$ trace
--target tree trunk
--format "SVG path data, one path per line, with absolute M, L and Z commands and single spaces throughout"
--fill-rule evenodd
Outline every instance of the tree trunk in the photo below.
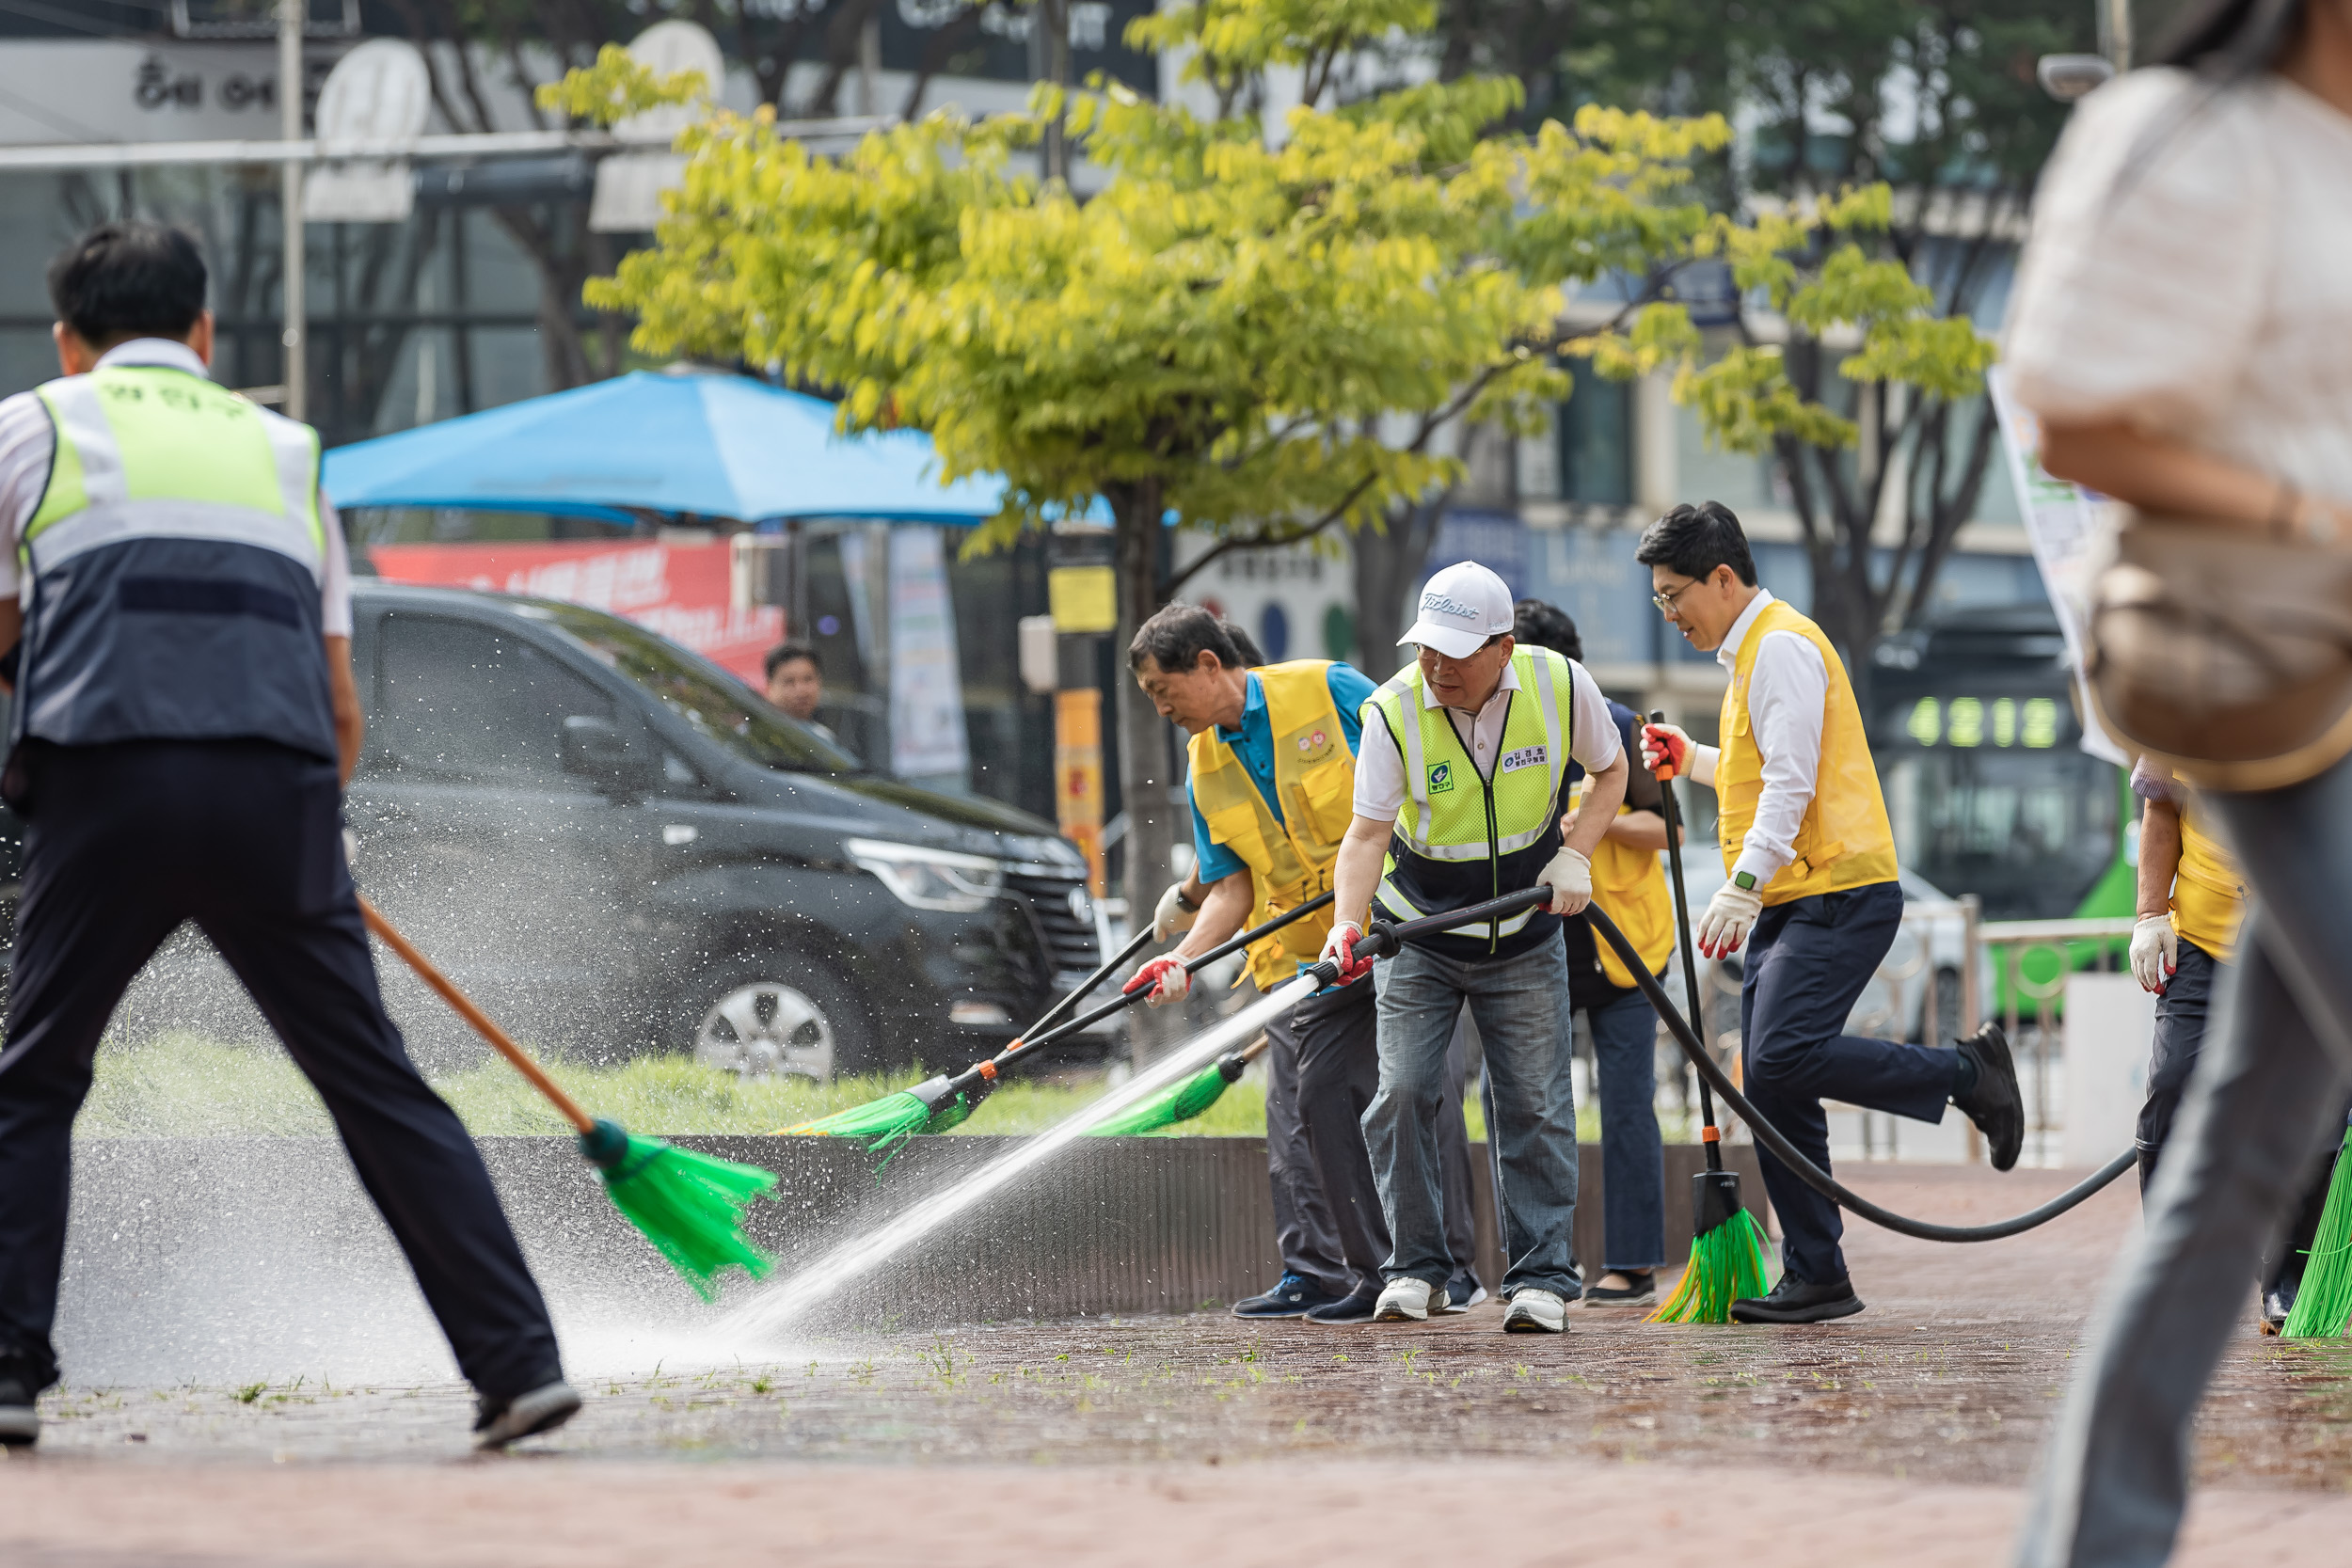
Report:
M 1161 718 L 1126 673 L 1125 652 L 1141 624 L 1162 606 L 1163 499 L 1157 480 L 1146 480 L 1111 497 L 1116 519 L 1116 566 L 1119 619 L 1118 633 L 1117 727 L 1122 799 L 1128 827 L 1122 844 L 1124 865 L 1123 884 L 1131 925 L 1148 922 L 1161 894 L 1173 878 L 1172 860 L 1179 814 L 1170 795 L 1177 781 L 1168 721 Z M 1136 1008 L 1128 1014 L 1136 1064 L 1147 1063 L 1171 1043 L 1172 1018 Z

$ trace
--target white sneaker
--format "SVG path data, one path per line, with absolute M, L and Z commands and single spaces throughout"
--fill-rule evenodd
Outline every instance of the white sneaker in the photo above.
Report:
M 1503 1322 L 1504 1332 L 1534 1332 L 1557 1334 L 1564 1332 L 1566 1302 L 1561 1295 L 1539 1288 L 1524 1288 L 1511 1296 Z
M 1375 1307 L 1373 1320 L 1379 1323 L 1423 1322 L 1430 1316 L 1433 1301 L 1442 1309 L 1443 1287 L 1431 1285 L 1428 1281 L 1407 1276 L 1389 1283 L 1382 1291 Z

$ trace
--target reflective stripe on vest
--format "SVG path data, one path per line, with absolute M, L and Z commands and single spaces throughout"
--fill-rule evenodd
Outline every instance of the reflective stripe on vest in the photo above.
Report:
M 319 451 L 315 431 L 273 415 L 200 377 L 167 367 L 110 367 L 38 388 L 56 433 L 56 455 L 48 485 L 24 534 L 20 554 L 37 570 L 48 570 L 91 549 L 130 538 L 187 538 L 249 544 L 284 554 L 307 566 L 315 579 L 324 573 L 325 539 L 316 503 Z
M 19 546 L 25 620 L 15 734 L 74 746 L 138 739 L 265 739 L 331 760 L 338 749 L 322 637 L 326 543 L 317 501 L 318 440 L 311 429 L 262 410 L 195 374 L 167 367 L 116 366 L 46 384 L 37 390 L 56 436 L 50 477 Z
M 1593 900 L 1622 930 L 1652 974 L 1660 973 L 1673 948 L 1676 934 L 1669 883 L 1659 855 L 1605 836 L 1591 854 Z M 1595 943 L 1602 973 L 1612 985 L 1627 990 L 1638 982 L 1606 942 Z M 1589 779 L 1577 787 L 1576 798 L 1580 806 L 1590 786 Z M 1617 816 L 1628 816 L 1633 808 L 1620 804 Z
M 1283 814 L 1278 822 L 1247 767 L 1212 727 L 1191 736 L 1188 749 L 1191 795 L 1213 841 L 1232 850 L 1250 869 L 1256 903 L 1244 927 L 1255 927 L 1330 888 L 1332 865 L 1353 815 L 1354 758 L 1328 687 L 1330 661 L 1301 659 L 1252 671 L 1261 684 L 1273 744 L 1274 787 Z M 1249 947 L 1249 974 L 1263 991 L 1295 977 L 1298 963 L 1314 961 L 1333 922 L 1327 908 Z
M 1716 772 L 1719 839 L 1727 874 L 1736 864 L 1761 795 L 1763 759 L 1754 737 L 1747 696 L 1756 657 L 1767 634 L 1792 631 L 1813 644 L 1822 659 L 1828 682 L 1815 788 L 1792 847 L 1797 857 L 1763 888 L 1764 905 L 1895 880 L 1898 873 L 1894 842 L 1875 768 L 1847 671 L 1833 646 L 1813 622 L 1776 599 L 1756 618 L 1739 650 L 1720 717 L 1722 743 Z
M 1395 740 L 1405 766 L 1406 794 L 1395 825 L 1376 901 L 1395 919 L 1415 919 L 1529 887 L 1559 847 L 1559 798 L 1572 745 L 1572 672 L 1565 658 L 1548 650 L 1521 645 L 1511 657 L 1516 680 L 1491 779 L 1481 774 L 1444 708 L 1424 705 L 1424 685 L 1418 662 L 1397 674 L 1364 704 L 1367 722 L 1376 716 Z M 1538 917 L 1529 911 L 1498 923 L 1480 923 L 1446 932 L 1448 938 L 1475 939 L 1491 955 L 1501 939 L 1521 933 Z
M 2229 851 L 2199 828 L 2191 807 L 2184 807 L 2180 813 L 2181 850 L 2171 901 L 2174 927 L 2179 936 L 2221 962 L 2232 961 L 2247 902 L 2243 873 Z

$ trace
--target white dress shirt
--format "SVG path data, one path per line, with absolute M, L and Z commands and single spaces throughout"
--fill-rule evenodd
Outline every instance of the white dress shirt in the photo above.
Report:
M 0 596 L 22 596 L 17 550 L 24 529 L 35 515 L 49 480 L 55 449 L 55 431 L 45 405 L 32 390 L 0 400 Z M 322 585 L 322 635 L 348 638 L 352 632 L 351 577 L 346 545 L 338 516 L 322 493 L 318 500 L 325 547 Z M 102 356 L 99 366 L 162 366 L 210 378 L 203 361 L 184 342 L 146 337 L 120 343 Z
M 1818 647 L 1795 631 L 1776 630 L 1763 636 L 1751 672 L 1746 697 L 1751 735 L 1761 760 L 1762 791 L 1733 872 L 1750 872 L 1759 889 L 1796 857 L 1792 845 L 1816 789 L 1828 689 L 1827 672 Z M 1718 662 L 1728 673 L 1734 670 L 1741 644 L 1773 595 L 1761 589 L 1732 625 L 1716 652 Z
M 1375 721 L 1365 722 L 1356 764 L 1355 815 L 1375 821 L 1395 821 L 1406 795 L 1404 763 L 1386 723 Z M 1571 758 L 1595 773 L 1611 765 L 1623 748 L 1604 696 L 1581 665 L 1570 659 Z M 1465 710 L 1446 709 L 1449 720 L 1483 778 L 1491 780 L 1514 694 L 1519 689 L 1512 665 L 1505 663 L 1496 690 L 1474 717 Z M 1424 684 L 1421 691 L 1424 710 L 1441 707 L 1435 692 Z

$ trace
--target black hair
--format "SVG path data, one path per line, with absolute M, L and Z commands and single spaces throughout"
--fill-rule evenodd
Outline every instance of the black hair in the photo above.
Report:
M 1750 546 L 1736 515 L 1720 503 L 1710 500 L 1692 505 L 1679 504 L 1645 529 L 1636 547 L 1636 561 L 1643 565 L 1665 565 L 1678 575 L 1694 580 L 1705 579 L 1720 565 L 1729 565 L 1742 585 L 1756 586 L 1757 578 Z
M 1514 637 L 1517 642 L 1546 648 L 1572 660 L 1582 661 L 1581 636 L 1573 619 L 1556 606 L 1542 600 L 1528 598 L 1515 603 Z
M 1222 620 L 1201 606 L 1179 602 L 1166 606 L 1150 617 L 1137 630 L 1127 652 L 1130 671 L 1137 671 L 1146 657 L 1152 658 L 1161 671 L 1170 673 L 1193 670 L 1202 650 L 1213 653 L 1226 669 L 1248 668 Z
M 2191 0 L 2162 32 L 2147 59 L 2150 64 L 2191 70 L 2217 81 L 2238 80 L 2270 69 L 2300 31 L 2308 0 Z
M 1243 666 L 1252 668 L 1262 666 L 1267 662 L 1263 650 L 1248 631 L 1237 623 L 1229 618 L 1220 618 L 1219 624 L 1233 646 Z
M 205 310 L 208 274 L 195 239 L 183 230 L 147 222 L 104 223 L 87 231 L 51 261 L 46 277 L 56 316 L 87 344 L 101 350 L 120 340 L 147 336 L 185 339 Z
M 777 670 L 785 664 L 795 660 L 805 659 L 815 667 L 821 679 L 823 667 L 814 647 L 808 642 L 799 640 L 788 640 L 769 650 L 764 658 L 764 673 L 767 679 L 772 680 Z

